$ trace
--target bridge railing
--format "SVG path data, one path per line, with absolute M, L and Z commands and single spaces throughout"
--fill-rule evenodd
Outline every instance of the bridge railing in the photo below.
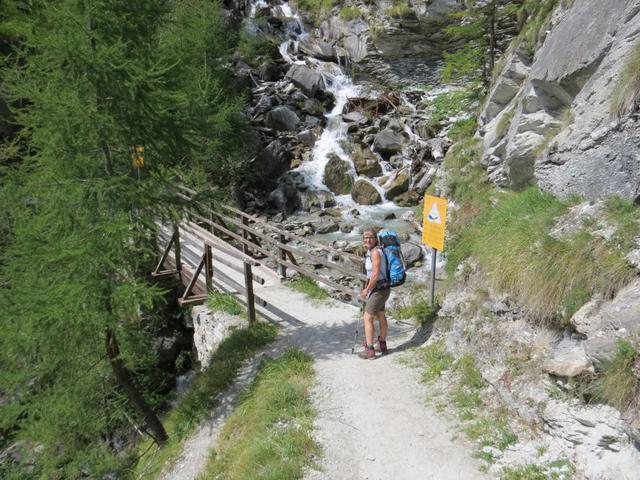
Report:
M 358 298 L 358 291 L 346 285 L 341 284 L 300 264 L 300 259 L 305 259 L 316 265 L 340 272 L 357 283 L 366 281 L 363 258 L 297 235 L 291 232 L 280 229 L 256 217 L 224 204 L 216 204 L 216 209 L 203 207 L 188 209 L 188 215 L 194 222 L 207 229 L 217 237 L 239 247 L 244 255 L 262 259 L 267 258 L 271 261 L 280 277 L 285 278 L 287 269 L 293 270 L 350 297 L 355 302 Z M 196 191 L 180 185 L 180 197 L 190 202 L 195 202 L 198 195 Z M 320 249 L 328 254 L 328 258 L 305 251 L 305 249 Z M 295 242 L 296 246 L 289 244 Z

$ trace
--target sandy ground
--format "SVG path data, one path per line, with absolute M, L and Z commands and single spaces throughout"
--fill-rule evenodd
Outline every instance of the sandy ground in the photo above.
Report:
M 318 460 L 318 470 L 308 470 L 304 480 L 395 480 L 456 479 L 471 480 L 488 478 L 479 472 L 479 464 L 471 455 L 471 446 L 462 439 L 456 429 L 425 403 L 428 394 L 427 387 L 420 383 L 415 369 L 398 362 L 408 348 L 425 342 L 411 324 L 391 321 L 388 341 L 389 353 L 374 360 L 365 360 L 351 353 L 358 308 L 335 301 L 316 302 L 282 285 L 270 271 L 258 271 L 268 282 L 255 288 L 257 294 L 283 311 L 278 316 L 262 311 L 265 317 L 280 327 L 279 337 L 263 355 L 277 355 L 289 346 L 298 346 L 314 356 L 317 381 L 312 397 L 318 414 L 315 435 L 324 453 Z M 231 411 L 237 394 L 254 377 L 260 357 L 246 364 L 237 383 L 208 420 L 188 439 L 180 459 L 162 478 L 168 480 L 193 480 L 204 469 L 210 450 L 215 444 L 221 426 Z M 357 352 L 362 351 L 363 331 L 359 328 Z

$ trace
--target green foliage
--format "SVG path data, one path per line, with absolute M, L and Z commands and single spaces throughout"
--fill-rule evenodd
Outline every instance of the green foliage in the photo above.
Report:
M 478 42 L 469 42 L 453 53 L 444 52 L 444 64 L 440 74 L 442 83 L 450 83 L 459 81 L 470 82 L 477 82 L 482 76 L 485 63 L 485 53 L 486 45 Z
M 215 291 L 210 293 L 207 302 L 207 307 L 215 311 L 222 311 L 234 315 L 239 315 L 243 314 L 245 310 L 237 299 L 233 295 Z
M 387 8 L 385 11 L 385 15 L 395 18 L 403 18 L 407 17 L 412 13 L 412 9 L 406 0 L 394 0 L 392 6 Z
M 477 120 L 474 116 L 465 119 L 459 120 L 452 124 L 448 132 L 447 136 L 455 142 L 460 141 L 464 139 L 469 138 L 473 136 L 477 128 Z
M 313 465 L 312 458 L 319 453 L 319 447 L 312 438 L 313 422 L 315 415 L 309 396 L 314 376 L 312 357 L 297 349 L 289 349 L 281 357 L 266 361 L 254 382 L 244 395 L 244 400 L 225 425 L 218 445 L 207 468 L 207 473 L 201 478 L 223 478 L 231 480 L 250 480 L 267 479 L 280 480 L 302 478 L 305 469 Z
M 448 352 L 444 340 L 440 340 L 430 344 L 418 351 L 419 362 L 423 367 L 422 379 L 426 382 L 431 382 L 439 378 L 442 373 L 453 365 L 453 358 Z
M 475 110 L 478 100 L 478 90 L 468 89 L 462 90 L 454 90 L 441 93 L 428 103 L 425 108 L 429 113 L 429 127 L 435 130 L 441 127 L 443 123 L 452 117 L 466 116 L 472 114 Z M 468 123 L 472 120 L 466 120 Z
M 245 20 L 239 34 L 238 51 L 249 65 L 256 67 L 265 60 L 270 60 L 275 46 L 270 38 L 262 32 L 267 30 L 266 19 L 258 17 L 250 20 L 253 24 L 252 28 L 247 27 L 249 20 Z
M 362 12 L 359 7 L 355 6 L 344 6 L 340 11 L 339 15 L 342 20 L 347 21 L 354 20 L 362 17 Z
M 237 119 L 242 99 L 234 94 L 224 66 L 228 48 L 217 3 L 201 0 L 171 2 L 164 0 L 90 2 L 63 0 L 56 2 L 33 2 L 23 11 L 27 25 L 20 43 L 12 45 L 9 69 L 3 71 L 3 91 L 21 128 L 15 144 L 23 146 L 21 161 L 3 165 L 3 230 L 11 233 L 11 243 L 3 245 L 0 278 L 0 303 L 5 321 L 0 332 L 0 388 L 8 399 L 0 414 L 0 430 L 11 433 L 2 441 L 24 440 L 23 445 L 38 445 L 31 476 L 43 478 L 101 477 L 109 471 L 116 477 L 131 459 L 126 455 L 116 455 L 113 445 L 130 436 L 131 424 L 143 425 L 142 417 L 114 376 L 105 351 L 106 338 L 118 338 L 119 360 L 131 374 L 140 400 L 151 409 L 162 406 L 160 392 L 167 389 L 152 371 L 156 362 L 151 335 L 162 327 L 158 310 L 165 292 L 147 279 L 156 256 L 156 220 L 176 216 L 181 202 L 170 193 L 176 172 L 188 165 L 193 172 L 200 172 L 199 183 L 207 183 L 208 175 L 224 186 L 233 183 L 244 124 Z M 144 146 L 144 168 L 134 168 L 130 152 L 133 146 Z M 1 158 L 6 158 L 15 145 L 3 145 Z
M 617 342 L 617 348 L 615 354 L 610 358 L 603 361 L 595 379 L 587 388 L 587 394 L 591 394 L 595 400 L 603 402 L 613 406 L 623 412 L 632 402 L 640 400 L 640 380 L 635 370 L 637 361 L 639 357 L 637 346 L 627 339 L 619 338 Z
M 286 283 L 287 286 L 296 291 L 303 293 L 309 297 L 316 300 L 322 300 L 328 297 L 327 291 L 320 287 L 316 281 L 312 278 L 301 275 Z
M 463 205 L 467 202 L 481 205 L 473 209 L 482 208 L 491 186 L 486 181 L 486 172 L 479 162 L 481 151 L 481 142 L 473 138 L 465 138 L 452 146 L 447 153 L 444 160 L 444 166 L 447 173 L 445 188 L 447 194 L 459 204 Z
M 540 464 L 528 464 L 515 467 L 504 467 L 500 473 L 499 480 L 570 480 L 573 476 L 575 469 L 573 465 L 569 460 L 563 459 L 547 462 Z
M 499 290 L 509 292 L 537 318 L 564 323 L 578 306 L 577 300 L 586 298 L 585 291 L 590 295 L 599 292 L 609 295 L 633 278 L 633 272 L 619 253 L 609 249 L 605 242 L 586 233 L 581 233 L 562 239 L 551 238 L 548 233 L 557 216 L 565 212 L 568 206 L 548 194 L 541 192 L 534 186 L 520 193 L 513 192 L 502 194 L 494 206 L 483 210 L 464 230 L 457 230 L 450 243 L 447 271 L 451 274 L 464 258 L 472 256 L 478 261 L 492 286 Z
M 634 103 L 640 95 L 640 42 L 633 47 L 612 93 L 610 109 L 613 115 L 621 116 L 629 111 Z

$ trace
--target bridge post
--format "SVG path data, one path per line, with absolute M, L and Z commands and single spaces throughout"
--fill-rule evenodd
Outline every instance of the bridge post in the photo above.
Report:
M 286 279 L 286 266 L 284 263 L 280 263 L 279 266 L 279 275 L 284 279 Z M 280 260 L 285 261 L 286 261 L 287 257 L 286 252 L 283 248 L 279 248 L 279 256 Z M 279 242 L 284 244 L 286 241 L 285 235 L 281 233 L 279 235 Z
M 244 261 L 244 271 L 245 287 L 247 308 L 249 321 L 251 324 L 255 322 L 256 318 L 255 307 L 255 298 L 253 290 L 253 281 L 252 268 L 250 264 Z
M 212 250 L 211 246 L 205 243 L 204 248 L 205 246 L 205 274 L 207 294 L 213 290 L 212 278 L 213 276 L 213 259 Z
M 242 247 L 243 254 L 250 255 L 250 253 L 249 248 L 247 244 L 243 242 Z M 243 239 L 248 240 L 248 235 L 249 237 L 247 230 L 243 228 L 242 231 L 242 235 Z M 241 220 L 243 225 L 244 226 L 248 226 L 249 222 L 247 218 L 243 216 Z M 245 267 L 246 269 L 246 265 L 245 263 Z
M 173 228 L 174 243 L 175 255 L 175 264 L 176 270 L 180 279 L 182 279 L 182 271 L 181 250 L 179 229 L 179 225 L 176 223 L 174 223 Z

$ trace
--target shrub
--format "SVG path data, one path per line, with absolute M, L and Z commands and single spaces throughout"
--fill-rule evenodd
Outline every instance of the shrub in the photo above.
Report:
M 448 352 L 444 340 L 439 340 L 421 349 L 418 354 L 420 360 L 423 364 L 424 368 L 422 375 L 422 379 L 427 383 L 436 379 L 453 364 L 453 358 Z

